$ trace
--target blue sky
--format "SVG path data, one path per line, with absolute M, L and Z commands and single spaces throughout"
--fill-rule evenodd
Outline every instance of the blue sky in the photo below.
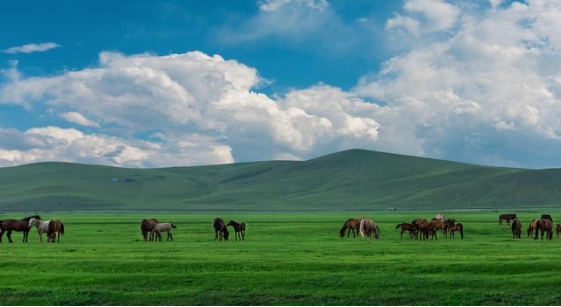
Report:
M 349 148 L 361 148 L 484 164 L 540 168 L 561 166 L 558 153 L 561 148 L 561 73 L 561 39 L 556 30 L 561 16 L 558 1 L 519 1 L 482 0 L 464 1 L 426 0 L 390 1 L 267 0 L 259 1 L 11 1 L 0 1 L 0 166 L 55 160 L 138 167 L 209 164 L 274 159 L 306 159 Z

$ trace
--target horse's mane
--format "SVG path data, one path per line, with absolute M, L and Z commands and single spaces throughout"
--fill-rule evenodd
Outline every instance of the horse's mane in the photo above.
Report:
M 38 215 L 33 215 L 35 216 L 31 216 L 21 219 L 22 221 L 26 220 L 28 221 L 32 218 L 34 218 L 40 220 L 41 220 L 41 217 Z

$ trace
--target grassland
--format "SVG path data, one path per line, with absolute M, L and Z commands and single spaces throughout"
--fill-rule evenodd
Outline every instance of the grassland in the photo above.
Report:
M 350 150 L 305 161 L 273 161 L 210 166 L 151 169 L 133 169 L 63 163 L 44 163 L 5 168 L 0 168 L 0 212 L 35 210 L 52 210 L 79 211 L 116 209 L 137 211 L 141 210 L 220 211 L 230 210 L 269 211 L 318 210 L 384 210 L 392 206 L 401 210 L 430 209 L 540 207 L 561 208 L 561 169 L 531 170 L 481 166 L 362 150 Z
M 464 224 L 466 237 L 423 242 L 400 239 L 394 225 L 420 216 L 431 217 L 436 212 L 320 213 L 221 213 L 222 218 L 247 221 L 248 227 L 246 242 L 214 242 L 211 221 L 215 214 L 154 214 L 157 218 L 177 224 L 174 242 L 142 243 L 139 229 L 140 213 L 56 213 L 66 224 L 66 233 L 59 244 L 40 244 L 36 232 L 31 232 L 29 244 L 20 243 L 21 234 L 14 233 L 15 244 L 0 243 L 0 305 L 85 305 L 96 304 L 153 305 L 170 304 L 239 305 L 327 304 L 356 305 L 434 305 L 537 305 L 558 304 L 561 298 L 559 287 L 561 280 L 561 239 L 557 238 L 550 242 L 525 238 L 513 239 L 507 226 L 498 226 L 496 213 L 447 212 L 448 216 L 454 217 Z M 354 216 L 371 216 L 380 224 L 381 235 L 380 240 L 340 239 L 337 234 L 343 220 Z M 524 227 L 542 211 L 519 213 Z M 561 212 L 550 212 L 556 222 L 561 221 Z M 56 217 L 45 213 L 45 218 Z

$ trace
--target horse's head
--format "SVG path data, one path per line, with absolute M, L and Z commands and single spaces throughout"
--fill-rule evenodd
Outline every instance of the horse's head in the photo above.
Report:
M 227 229 L 225 229 L 223 233 L 223 236 L 224 240 L 228 241 L 229 235 L 229 233 Z
M 225 225 L 228 226 L 233 226 L 235 222 L 232 220 L 231 220 Z
M 32 217 L 29 221 L 29 222 L 28 226 L 30 227 L 34 226 L 32 225 L 38 226 L 40 222 L 40 220 L 34 217 Z

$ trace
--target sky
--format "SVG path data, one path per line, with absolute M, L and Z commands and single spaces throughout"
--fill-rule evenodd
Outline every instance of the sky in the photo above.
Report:
M 215 164 L 279 159 L 304 160 L 347 149 L 357 148 L 488 165 L 533 168 L 561 168 L 561 0 L 502 1 L 498 0 L 447 1 L 443 0 L 354 0 L 162 1 L 18 1 L 0 1 L 0 167 L 45 161 L 62 161 L 130 167 L 162 167 Z

